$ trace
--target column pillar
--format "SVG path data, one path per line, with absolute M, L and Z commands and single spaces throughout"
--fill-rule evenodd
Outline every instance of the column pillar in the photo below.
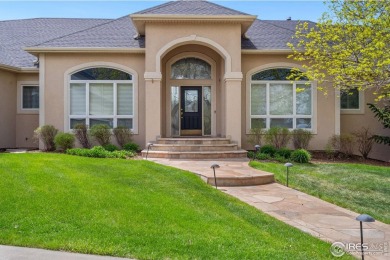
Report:
M 146 144 L 150 142 L 155 142 L 157 138 L 161 136 L 161 81 L 162 77 L 161 73 L 157 72 L 145 72 L 144 76 L 145 80 L 145 138 Z
M 241 116 L 241 109 L 242 97 L 241 93 L 242 83 L 242 79 L 243 77 L 241 72 L 232 72 L 225 74 L 225 117 L 226 133 L 226 137 L 231 139 L 232 142 L 237 144 L 240 149 L 241 147 L 241 128 L 242 123 Z

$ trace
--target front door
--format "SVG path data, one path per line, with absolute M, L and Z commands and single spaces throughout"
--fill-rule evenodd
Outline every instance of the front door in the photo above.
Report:
M 202 136 L 202 87 L 181 87 L 181 136 Z

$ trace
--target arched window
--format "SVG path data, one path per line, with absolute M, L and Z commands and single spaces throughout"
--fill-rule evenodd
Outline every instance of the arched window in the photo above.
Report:
M 133 130 L 134 108 L 134 87 L 133 76 L 126 72 L 111 68 L 89 68 L 74 73 L 70 76 L 69 97 L 69 108 L 70 128 L 73 129 L 76 124 L 85 124 L 91 127 L 97 124 L 105 124 L 112 128 L 119 126 L 123 126 Z
M 299 128 L 312 129 L 312 124 L 313 105 L 312 98 L 312 84 L 304 78 L 299 81 L 292 81 L 287 78 L 291 73 L 291 68 L 274 68 L 272 69 L 264 70 L 251 75 L 250 90 L 250 122 L 251 128 L 259 128 L 282 127 L 293 129 Z
M 179 60 L 174 63 L 171 68 L 171 79 L 211 79 L 211 65 L 206 62 L 200 59 L 196 58 L 186 58 Z

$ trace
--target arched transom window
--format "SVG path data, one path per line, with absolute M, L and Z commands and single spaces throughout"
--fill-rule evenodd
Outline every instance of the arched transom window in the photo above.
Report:
M 292 81 L 287 78 L 291 73 L 291 69 L 287 68 L 274 68 L 272 69 L 264 70 L 251 75 L 250 90 L 250 122 L 251 128 L 259 128 L 282 127 L 293 129 L 299 128 L 312 129 L 313 104 L 312 99 L 312 84 L 305 79 L 298 81 Z
M 76 124 L 85 124 L 91 127 L 97 124 L 105 124 L 112 128 L 119 126 L 124 126 L 130 129 L 134 129 L 134 87 L 133 76 L 126 72 L 110 68 L 89 68 L 84 70 L 76 72 L 70 76 L 69 97 L 69 108 L 70 128 L 73 129 Z
M 171 79 L 211 79 L 211 68 L 210 64 L 209 64 L 203 60 L 196 58 L 191 58 L 193 57 L 189 58 L 184 58 L 177 61 L 172 65 L 171 70 Z

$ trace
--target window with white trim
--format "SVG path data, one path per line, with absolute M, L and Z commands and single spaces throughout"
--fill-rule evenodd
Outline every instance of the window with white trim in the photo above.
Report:
M 22 109 L 25 110 L 35 110 L 39 109 L 39 86 L 35 85 L 23 85 L 21 86 L 22 90 L 22 94 L 21 92 L 22 98 L 22 103 L 21 101 Z
M 313 110 L 313 90 L 312 83 L 304 79 L 299 81 L 292 81 L 287 78 L 291 73 L 291 69 L 285 68 L 275 68 L 257 72 L 251 76 L 250 91 L 250 128 L 259 128 L 282 127 L 291 129 L 302 128 L 312 130 Z
M 77 124 L 85 124 L 91 127 L 97 124 L 105 124 L 112 128 L 119 126 L 124 126 L 130 129 L 134 129 L 134 84 L 132 75 L 122 71 L 110 68 L 90 68 L 72 74 L 70 79 L 69 94 L 69 124 L 71 129 Z
M 360 108 L 360 94 L 358 89 L 357 88 L 353 88 L 353 89 L 341 93 L 340 100 L 340 108 L 343 109 L 350 109 L 359 110 Z

